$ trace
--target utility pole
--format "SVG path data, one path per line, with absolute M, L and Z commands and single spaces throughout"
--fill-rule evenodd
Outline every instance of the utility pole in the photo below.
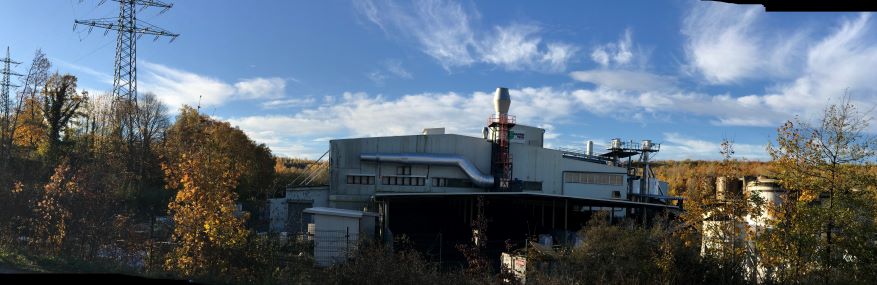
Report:
M 0 74 L 2 74 L 2 81 L 0 81 L 0 100 L 2 100 L 0 108 L 2 108 L 2 133 L 0 133 L 0 139 L 2 139 L 2 149 L 4 161 L 10 151 L 11 143 L 12 139 L 7 137 L 11 134 L 10 125 L 10 120 L 12 119 L 10 107 L 10 87 L 20 87 L 10 83 L 10 76 L 23 76 L 11 70 L 12 65 L 17 65 L 21 63 L 14 61 L 10 58 L 9 46 L 7 48 L 6 54 L 5 58 L 0 59 L 3 65 L 2 70 L 0 70 Z
M 125 99 L 136 102 L 137 98 L 136 63 L 136 42 L 142 35 L 151 35 L 157 40 L 161 37 L 171 37 L 170 42 L 174 41 L 179 35 L 137 19 L 137 11 L 152 7 L 162 9 L 159 14 L 163 13 L 173 7 L 174 5 L 157 0 L 112 0 L 119 3 L 119 16 L 115 18 L 107 18 L 84 20 L 75 20 L 74 30 L 78 24 L 88 26 L 89 33 L 95 27 L 104 29 L 106 33 L 113 31 L 117 32 L 113 94 L 115 99 Z

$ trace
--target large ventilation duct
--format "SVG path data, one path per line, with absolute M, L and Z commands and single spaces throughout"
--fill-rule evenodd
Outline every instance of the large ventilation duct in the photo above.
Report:
M 472 181 L 476 185 L 483 188 L 494 187 L 494 177 L 480 172 L 476 166 L 468 160 L 459 155 L 451 154 L 417 153 L 362 153 L 360 156 L 361 160 L 365 161 L 386 162 L 408 164 L 440 165 L 447 166 L 458 166 Z

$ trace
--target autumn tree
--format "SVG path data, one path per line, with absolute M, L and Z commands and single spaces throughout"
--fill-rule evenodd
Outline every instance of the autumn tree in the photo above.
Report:
M 235 204 L 239 196 L 235 191 L 248 166 L 245 160 L 239 159 L 243 142 L 232 139 L 246 139 L 246 143 L 254 145 L 239 129 L 233 128 L 227 123 L 213 120 L 190 107 L 183 107 L 175 123 L 168 132 L 167 155 L 162 166 L 165 172 L 168 188 L 177 190 L 175 198 L 168 206 L 173 218 L 175 226 L 173 237 L 177 244 L 175 251 L 167 260 L 166 265 L 179 271 L 187 276 L 207 274 L 215 275 L 227 273 L 229 261 L 224 254 L 229 250 L 241 246 L 246 240 L 248 233 L 243 224 L 246 217 L 235 214 Z M 267 167 L 274 166 L 270 162 Z
M 22 80 L 22 88 L 18 93 L 14 101 L 10 98 L 4 98 L 3 126 L 0 137 L 0 149 L 3 149 L 2 158 L 5 167 L 11 157 L 15 139 L 20 126 L 24 124 L 31 127 L 37 123 L 35 121 L 38 117 L 36 105 L 33 104 L 39 101 L 37 98 L 42 87 L 48 79 L 48 71 L 51 66 L 51 64 L 44 53 L 38 49 L 35 54 L 31 64 Z M 26 108 L 26 102 L 31 102 L 30 109 Z
M 855 105 L 846 100 L 840 104 L 827 107 L 818 123 L 814 126 L 800 120 L 786 122 L 778 131 L 776 145 L 771 145 L 769 149 L 783 186 L 787 191 L 784 203 L 777 210 L 779 217 L 775 222 L 772 230 L 765 235 L 764 250 L 769 264 L 777 271 L 779 282 L 813 281 L 818 276 L 825 283 L 875 281 L 877 265 L 877 253 L 873 245 L 877 236 L 875 186 L 875 175 L 867 170 L 873 165 L 877 140 L 866 132 L 870 119 L 858 111 Z
M 72 220 L 72 210 L 71 208 L 75 206 L 72 197 L 80 191 L 78 180 L 71 168 L 69 164 L 65 161 L 58 165 L 49 182 L 45 185 L 43 194 L 33 209 L 35 213 L 33 224 L 34 237 L 33 244 L 56 254 L 60 251 L 62 244 L 67 236 L 69 225 Z

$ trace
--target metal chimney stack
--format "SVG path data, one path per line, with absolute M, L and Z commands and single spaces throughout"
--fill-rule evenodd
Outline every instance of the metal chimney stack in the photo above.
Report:
M 508 114 L 509 108 L 511 103 L 511 99 L 507 88 L 501 87 L 497 87 L 494 98 L 494 103 L 496 115 L 503 115 Z

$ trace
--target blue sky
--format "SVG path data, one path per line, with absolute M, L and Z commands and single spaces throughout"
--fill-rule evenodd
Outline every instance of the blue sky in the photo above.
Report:
M 651 139 L 664 144 L 657 159 L 718 159 L 719 143 L 723 137 L 735 141 L 738 158 L 767 159 L 765 148 L 781 123 L 796 116 L 813 121 L 828 103 L 837 102 L 847 88 L 853 101 L 862 110 L 874 109 L 877 87 L 873 71 L 877 63 L 877 24 L 869 13 L 765 13 L 762 7 L 695 1 L 551 1 L 460 1 L 424 0 L 412 1 L 227 1 L 177 0 L 173 9 L 159 15 L 157 10 L 142 10 L 137 17 L 182 35 L 174 43 L 143 37 L 138 43 L 139 92 L 152 92 L 175 110 L 182 104 L 196 105 L 201 98 L 202 111 L 240 127 L 256 140 L 268 144 L 277 155 L 315 157 L 327 150 L 329 138 L 416 134 L 426 127 L 446 127 L 449 132 L 477 136 L 492 110 L 492 93 L 498 85 L 511 88 L 511 111 L 520 123 L 547 128 L 547 146 L 583 148 L 586 140 L 594 140 L 599 148 L 615 136 L 627 140 Z M 13 58 L 27 63 L 36 48 L 43 48 L 58 71 L 78 75 L 80 88 L 97 92 L 111 89 L 115 35 L 80 27 L 73 31 L 73 20 L 116 16 L 116 2 L 62 0 L 58 1 L 5 1 L 0 13 L 0 45 L 10 46 Z

